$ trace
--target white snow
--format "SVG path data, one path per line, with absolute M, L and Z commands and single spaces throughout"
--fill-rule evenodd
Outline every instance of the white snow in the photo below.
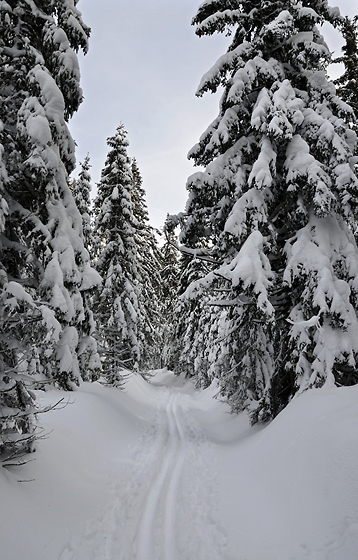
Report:
M 63 96 L 53 77 L 50 75 L 38 65 L 32 70 L 33 79 L 40 87 L 47 119 L 54 122 L 58 125 L 62 122 L 65 106 Z
M 22 301 L 28 303 L 31 307 L 33 304 L 33 300 L 30 294 L 28 294 L 24 288 L 18 283 L 14 281 L 10 281 L 6 286 L 6 291 L 8 295 L 12 295 L 17 303 L 16 304 L 17 306 L 19 301 Z
M 291 27 L 293 23 L 293 17 L 288 10 L 283 10 L 277 17 L 266 26 L 266 29 L 268 29 L 274 32 L 279 30 L 284 29 L 287 27 Z
M 218 269 L 218 274 L 230 280 L 233 286 L 239 286 L 241 283 L 243 290 L 253 285 L 253 292 L 258 295 L 257 302 L 258 307 L 269 314 L 273 314 L 273 307 L 269 300 L 267 291 L 272 279 L 272 273 L 268 259 L 264 253 L 263 249 L 265 240 L 260 231 L 254 229 L 250 234 L 233 260 L 228 264 L 224 265 Z
M 271 187 L 273 180 L 271 169 L 275 169 L 277 155 L 269 138 L 263 136 L 261 143 L 261 149 L 257 158 L 252 167 L 248 180 L 250 186 L 256 185 L 260 190 L 264 187 Z
M 264 193 L 255 188 L 251 188 L 246 192 L 236 201 L 226 222 L 224 230 L 229 233 L 235 236 L 239 236 L 247 232 L 246 223 L 246 218 L 248 213 L 251 212 L 251 219 L 255 226 L 260 223 L 265 221 L 267 218 L 267 208 Z
M 88 290 L 96 286 L 101 284 L 101 278 L 97 271 L 88 264 L 85 264 L 83 268 L 83 276 L 81 288 L 82 291 Z
M 318 560 L 354 560 L 358 549 L 358 441 L 358 387 L 311 390 L 299 396 L 269 425 L 250 428 L 246 414 L 230 415 L 227 405 L 213 399 L 218 387 L 212 386 L 202 392 L 196 391 L 191 384 L 162 369 L 148 383 L 137 374 L 130 377 L 125 391 L 84 382 L 74 394 L 53 390 L 37 393 L 40 406 L 46 406 L 64 397 L 66 406 L 39 416 L 45 436 L 30 459 L 36 459 L 24 466 L 1 469 L 0 477 L 1 501 L 1 557 L 7 560 Z
M 196 95 L 201 97 L 206 90 L 207 89 L 211 89 L 215 92 L 217 86 L 220 82 L 221 76 L 225 74 L 230 67 L 239 61 L 242 62 L 243 58 L 252 48 L 251 42 L 244 41 L 241 44 L 231 51 L 220 57 L 211 69 L 205 73 L 199 85 Z

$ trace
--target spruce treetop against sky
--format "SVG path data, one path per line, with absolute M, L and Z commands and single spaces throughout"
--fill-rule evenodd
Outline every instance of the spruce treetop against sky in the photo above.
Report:
M 197 93 L 201 96 L 206 90 L 215 91 L 219 84 L 225 87 L 219 115 L 202 136 L 199 143 L 191 150 L 190 156 L 197 164 L 208 165 L 206 178 L 216 185 L 220 179 L 228 184 L 230 180 L 234 182 L 228 189 L 240 189 L 240 183 L 265 187 L 273 181 L 277 183 L 289 164 L 299 164 L 294 155 L 300 143 L 300 151 L 306 152 L 306 140 L 301 144 L 294 134 L 303 122 L 305 127 L 309 118 L 313 127 L 323 127 L 327 115 L 319 107 L 320 99 L 324 93 L 337 114 L 335 125 L 339 126 L 338 118 L 343 118 L 348 122 L 353 118 L 352 110 L 333 95 L 333 85 L 326 82 L 324 73 L 330 58 L 330 53 L 317 26 L 327 20 L 336 26 L 341 20 L 337 10 L 329 8 L 327 2 L 311 3 L 309 8 L 295 2 L 265 2 L 258 6 L 249 2 L 204 2 L 192 22 L 197 24 L 197 34 L 232 31 L 233 39 L 228 51 L 203 78 Z M 319 162 L 316 171 L 320 178 L 311 197 L 316 211 L 323 214 L 330 209 L 334 196 L 327 188 L 331 182 L 323 163 Z M 209 219 L 207 224 L 202 224 L 202 231 L 229 228 L 236 232 L 238 221 L 231 215 L 229 224 L 223 225 L 231 211 L 230 196 L 223 192 L 219 216 L 215 221 Z M 338 146 L 341 141 L 336 133 L 327 133 L 326 138 L 336 163 L 343 161 L 355 138 L 346 129 L 344 145 Z M 200 182 L 205 176 L 199 172 L 189 179 L 189 206 L 195 203 L 196 182 Z M 255 156 L 252 152 L 253 144 L 258 137 L 262 140 L 261 153 L 248 175 L 246 164 L 250 166 Z M 280 144 L 286 144 L 290 140 L 290 154 L 285 162 L 279 160 Z M 302 111 L 308 95 L 315 100 L 315 109 L 306 109 L 306 116 Z M 315 168 L 308 158 L 300 160 L 307 172 Z M 281 174 L 272 175 L 272 167 L 284 166 Z M 317 153 L 322 147 L 323 135 L 318 143 Z M 296 172 L 292 171 L 288 176 L 291 181 Z M 215 189 L 214 185 L 208 192 L 211 196 Z M 351 180 L 354 188 L 356 182 L 353 176 Z M 230 172 L 236 166 L 236 172 Z

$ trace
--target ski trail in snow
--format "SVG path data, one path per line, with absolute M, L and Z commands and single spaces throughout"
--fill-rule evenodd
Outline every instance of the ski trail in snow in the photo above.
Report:
M 138 535 L 138 560 L 150 560 L 154 559 L 155 547 L 154 541 L 156 516 L 161 495 L 171 468 L 175 459 L 177 447 L 177 440 L 175 436 L 175 426 L 172 411 L 173 401 L 175 397 L 171 394 L 166 409 L 169 431 L 169 444 L 163 460 L 162 465 L 151 488 L 145 503 L 143 516 L 140 523 Z
M 172 394 L 169 399 L 166 410 L 169 437 L 167 449 L 163 458 L 163 462 L 145 502 L 144 511 L 140 524 L 138 534 L 138 560 L 154 560 L 156 556 L 155 544 L 156 522 L 160 515 L 161 502 L 164 502 L 164 514 L 163 532 L 161 540 L 164 545 L 164 557 L 169 560 L 177 560 L 176 535 L 175 537 L 177 499 L 181 475 L 186 456 L 185 439 L 185 434 L 180 422 L 177 409 L 178 394 Z
M 172 413 L 178 435 L 178 443 L 179 443 L 177 456 L 174 468 L 169 485 L 166 498 L 165 519 L 164 531 L 165 539 L 165 557 L 173 560 L 177 560 L 177 552 L 175 538 L 175 530 L 177 522 L 176 512 L 178 500 L 178 493 L 183 469 L 187 454 L 186 440 L 185 433 L 178 414 L 177 405 L 177 401 L 174 401 Z
M 148 427 L 134 446 L 130 465 L 115 478 L 108 489 L 108 498 L 97 518 L 90 520 L 83 536 L 73 540 L 63 552 L 62 560 L 194 560 L 230 560 L 225 556 L 226 540 L 216 515 L 218 497 L 216 486 L 215 451 L 203 434 L 192 412 L 193 402 L 189 395 L 175 389 L 151 387 L 150 395 L 153 405 L 152 417 L 148 421 Z

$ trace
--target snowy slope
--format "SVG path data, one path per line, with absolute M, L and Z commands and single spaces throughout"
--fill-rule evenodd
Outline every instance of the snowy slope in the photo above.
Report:
M 38 394 L 42 405 L 56 402 L 63 396 L 71 401 L 65 408 L 46 413 L 39 419 L 48 437 L 40 442 L 32 461 L 25 466 L 0 470 L 1 504 L 1 560 L 317 560 L 353 560 L 358 557 L 358 387 L 312 390 L 295 399 L 269 426 L 251 428 L 245 415 L 231 416 L 226 405 L 212 398 L 216 391 L 215 386 L 198 393 L 190 383 L 161 370 L 148 383 L 139 376 L 131 376 L 125 391 L 84 383 L 78 391 L 71 394 L 55 391 Z

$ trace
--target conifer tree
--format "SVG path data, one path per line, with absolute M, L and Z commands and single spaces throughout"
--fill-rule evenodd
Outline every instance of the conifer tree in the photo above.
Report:
M 161 258 L 162 264 L 160 277 L 161 275 L 162 290 L 164 306 L 166 310 L 166 315 L 172 318 L 177 301 L 179 286 L 179 267 L 178 256 L 179 252 L 177 247 L 178 243 L 177 237 L 173 232 L 169 232 L 166 236 L 166 240 L 161 249 Z
M 85 319 L 83 322 L 86 326 L 79 341 L 78 348 L 78 359 L 82 378 L 87 381 L 93 381 L 97 379 L 100 373 L 101 367 L 100 359 L 97 350 L 95 339 L 92 335 L 94 334 L 96 328 L 92 310 L 91 309 L 91 299 L 94 289 L 87 289 L 82 295 L 84 301 Z M 81 170 L 77 180 L 75 179 L 70 185 L 75 201 L 77 207 L 80 213 L 82 221 L 82 233 L 84 246 L 89 256 L 90 262 L 93 262 L 93 245 L 94 247 L 91 199 L 91 177 L 89 171 L 91 166 L 89 156 L 87 156 L 81 166 Z
M 161 257 L 154 229 L 150 226 L 145 191 L 142 185 L 143 181 L 135 157 L 131 164 L 132 180 L 131 197 L 133 205 L 134 229 L 134 239 L 136 246 L 136 254 L 139 283 L 138 287 L 139 291 L 138 298 L 139 311 L 138 322 L 138 338 L 140 346 L 140 369 L 153 369 L 160 366 L 160 348 L 162 324 L 161 296 L 160 261 Z
M 358 31 L 358 16 L 356 16 L 352 19 L 345 17 L 341 25 L 342 33 L 345 40 L 345 46 L 342 46 L 343 56 L 334 61 L 344 63 L 345 72 L 335 82 L 338 86 L 338 93 L 342 99 L 348 103 L 354 110 L 356 119 L 358 119 Z
M 184 373 L 189 377 L 197 377 L 197 385 L 206 386 L 209 376 L 210 365 L 209 358 L 211 345 L 210 333 L 214 323 L 216 309 L 208 305 L 210 300 L 200 280 L 209 271 L 204 261 L 184 253 L 180 257 L 179 264 L 178 301 L 175 309 L 173 341 L 172 358 L 174 362 L 174 371 L 179 374 Z
M 178 301 L 179 274 L 178 251 L 177 247 L 178 241 L 173 231 L 166 234 L 166 240 L 161 249 L 161 263 L 162 263 L 160 275 L 162 287 L 163 326 L 163 340 L 162 365 L 172 370 L 175 370 L 175 349 L 178 346 L 175 337 L 175 325 L 177 317 L 175 312 Z
M 103 285 L 94 297 L 94 308 L 97 325 L 97 336 L 102 357 L 103 371 L 110 383 L 121 383 L 121 372 L 123 368 L 138 369 L 140 359 L 140 347 L 138 337 L 139 290 L 134 211 L 131 195 L 133 184 L 130 159 L 127 153 L 128 142 L 127 133 L 121 123 L 114 136 L 107 139 L 109 150 L 94 203 L 96 240 L 94 253 L 96 258 L 95 265 L 103 280 Z
M 170 226 L 174 216 L 168 216 L 165 226 L 166 242 L 162 249 L 163 253 L 167 255 L 169 266 L 163 268 L 163 289 L 168 298 L 163 300 L 167 310 L 165 316 L 167 320 L 166 343 L 164 347 L 164 364 L 178 374 L 185 373 L 187 377 L 195 378 L 196 384 L 205 387 L 213 377 L 216 364 L 213 355 L 215 348 L 212 344 L 212 337 L 216 327 L 217 309 L 209 304 L 209 299 L 201 279 L 210 271 L 205 260 L 195 256 L 196 250 L 192 252 L 185 247 L 179 247 L 177 238 Z M 177 222 L 174 218 L 173 226 Z M 180 254 L 179 260 L 176 253 Z M 166 261 L 163 257 L 164 266 Z
M 83 342 L 82 352 L 87 354 L 93 366 L 99 363 L 83 296 L 98 280 L 98 275 L 90 268 L 81 233 L 81 219 L 68 186 L 68 176 L 75 166 L 74 147 L 66 122 L 78 108 L 83 96 L 79 83 L 79 68 L 76 53 L 80 47 L 86 53 L 89 28 L 83 23 L 75 0 L 38 1 L 10 0 L 0 4 L 0 120 L 1 270 L 0 291 L 1 313 L 0 329 L 2 338 L 0 368 L 1 403 L 8 407 L 8 425 L 2 424 L 4 432 L 31 432 L 32 397 L 26 387 L 26 375 L 36 372 L 55 380 L 63 387 L 73 388 L 83 374 L 78 359 L 79 340 Z
M 92 191 L 90 170 L 91 166 L 89 156 L 86 157 L 81 165 L 81 170 L 77 179 L 72 182 L 72 190 L 75 201 L 82 218 L 83 235 L 85 247 L 91 256 L 93 241 L 93 235 L 91 191 Z
M 208 0 L 202 3 L 193 21 L 199 36 L 223 32 L 233 37 L 228 50 L 202 79 L 197 95 L 224 87 L 219 114 L 189 154 L 196 164 L 207 168 L 188 179 L 189 198 L 186 211 L 170 221 L 174 224 L 181 222 L 181 240 L 193 253 L 212 261 L 212 269 L 199 284 L 218 304 L 214 290 L 219 278 L 226 288 L 220 297 L 227 310 L 218 326 L 219 353 L 215 357 L 221 391 L 236 412 L 247 408 L 253 421 L 264 420 L 277 414 L 295 392 L 324 385 L 356 383 L 358 347 L 357 294 L 358 251 L 352 232 L 357 216 L 357 178 L 354 172 L 355 134 L 350 127 L 354 111 L 337 96 L 334 85 L 326 77 L 326 67 L 332 57 L 318 27 L 326 21 L 336 26 L 343 22 L 338 10 L 330 8 L 326 0 L 281 1 L 260 0 L 254 4 L 248 0 Z

